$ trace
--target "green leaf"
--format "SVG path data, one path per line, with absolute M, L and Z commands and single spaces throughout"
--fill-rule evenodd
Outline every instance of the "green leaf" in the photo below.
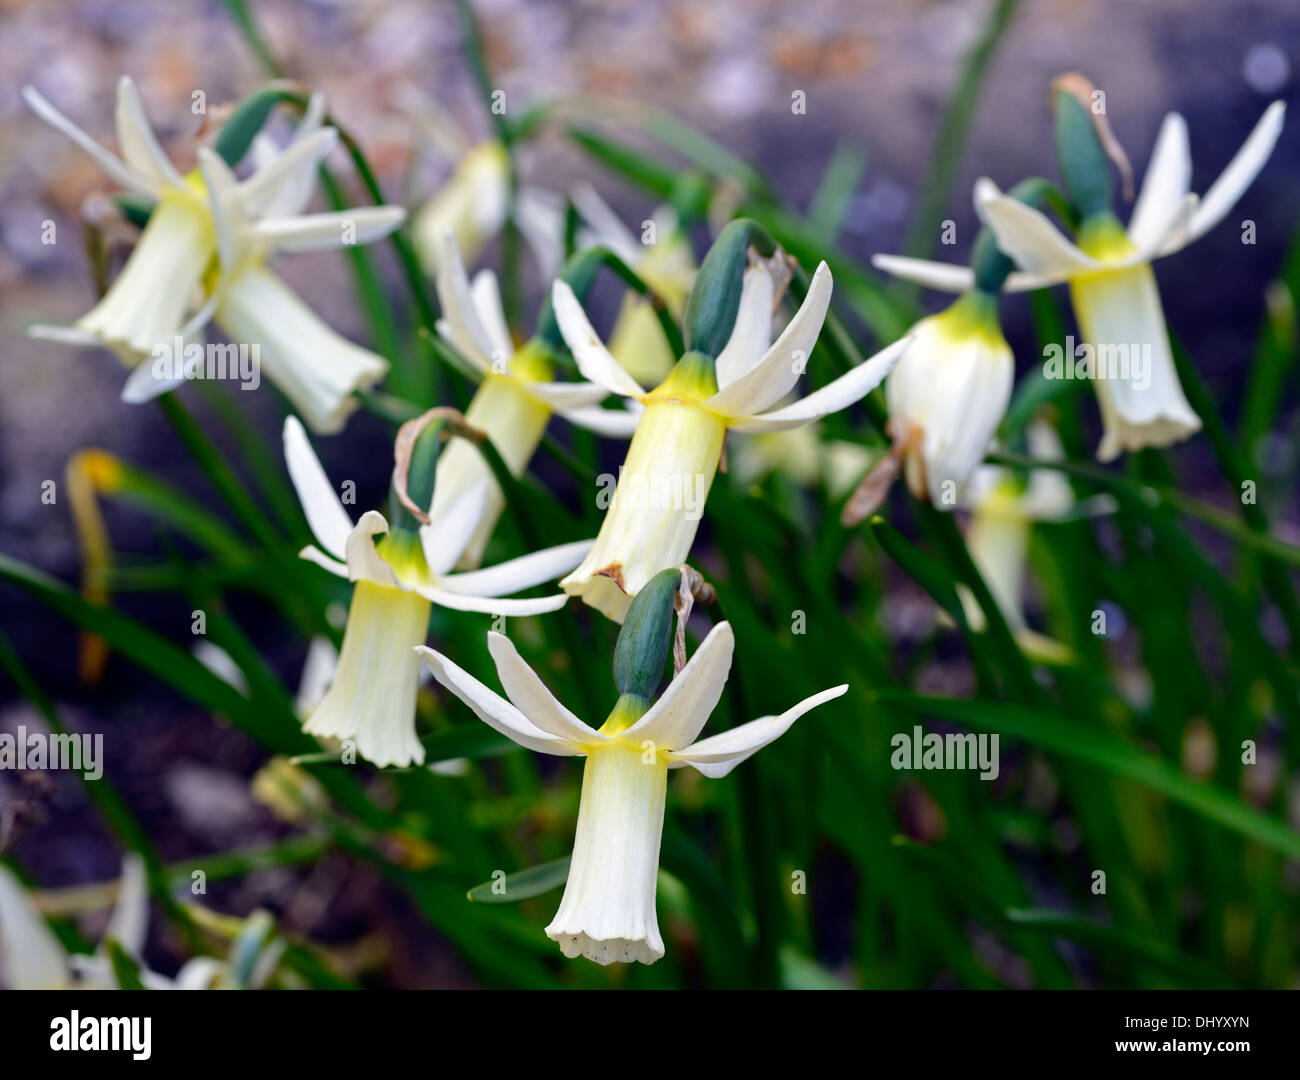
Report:
M 565 857 L 483 883 L 469 890 L 466 898 L 473 902 L 488 904 L 514 903 L 547 893 L 566 884 L 571 859 Z

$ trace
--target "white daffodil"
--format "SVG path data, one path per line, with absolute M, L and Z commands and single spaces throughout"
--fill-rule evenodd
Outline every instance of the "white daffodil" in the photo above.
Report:
M 803 304 L 774 344 L 770 342 L 775 287 L 769 266 L 756 264 L 745 271 L 734 331 L 715 361 L 698 353 L 688 353 L 653 392 L 648 392 L 620 366 L 600 340 L 568 284 L 558 280 L 553 287 L 553 306 L 562 333 L 584 377 L 645 406 L 594 547 L 580 566 L 560 585 L 620 623 L 632 598 L 655 573 L 686 561 L 718 465 L 727 431 L 770 432 L 800 427 L 856 403 L 883 380 L 911 339 L 903 338 L 826 386 L 793 403 L 775 408 L 795 387 L 816 342 L 829 305 L 833 280 L 824 262 L 815 272 Z
M 1109 462 L 1125 451 L 1170 445 L 1198 431 L 1202 423 L 1187 403 L 1176 373 L 1157 286 L 1150 262 L 1183 249 L 1223 220 L 1267 161 L 1283 127 L 1285 104 L 1272 103 L 1241 148 L 1203 197 L 1190 193 L 1191 163 L 1185 120 L 1175 112 L 1165 117 L 1127 230 L 1109 210 L 1085 216 L 1072 243 L 1042 212 L 1000 192 L 992 182 L 982 178 L 975 187 L 975 202 L 983 220 L 994 231 L 1000 248 L 1022 268 L 1007 279 L 1007 289 L 1017 291 L 1067 282 L 1081 330 L 1094 352 L 1091 366 L 1105 427 L 1097 458 Z M 876 257 L 875 264 L 894 274 L 936 288 L 963 292 L 974 284 L 974 273 L 964 268 L 896 257 Z
M 885 383 L 891 435 L 902 450 L 904 475 L 913 494 L 938 506 L 956 507 L 969 477 L 982 460 L 1010 400 L 1014 374 L 1014 358 L 999 325 L 996 297 L 973 288 L 941 313 L 922 319 L 910 331 L 912 340 Z
M 964 538 L 972 559 L 1008 625 L 1025 651 L 1042 660 L 1062 662 L 1071 656 L 1067 647 L 1028 628 L 1023 603 L 1028 544 L 1034 522 L 1057 522 L 1114 511 L 1114 499 L 1104 495 L 1077 502 L 1067 476 L 1057 469 L 1034 468 L 1026 485 L 1021 483 L 1010 469 L 987 464 L 976 470 L 963 497 L 963 505 L 973 512 Z M 1060 460 L 1064 455 L 1057 433 L 1047 422 L 1037 421 L 1027 431 L 1028 451 L 1037 460 Z M 974 595 L 962 585 L 960 593 L 968 624 L 977 632 L 984 630 L 987 621 Z
M 21 96 L 37 115 L 84 150 L 106 175 L 129 192 L 154 199 L 157 205 L 133 252 L 103 298 L 71 327 L 36 326 L 32 335 L 71 344 L 103 346 L 112 349 L 133 372 L 123 391 L 123 400 L 136 401 L 149 397 L 150 369 L 138 363 L 160 343 L 171 344 L 176 337 L 189 338 L 197 327 L 186 324 L 186 313 L 214 252 L 216 240 L 205 190 L 195 174 L 182 177 L 162 150 L 145 117 L 138 93 L 130 77 L 123 76 L 118 83 L 115 120 L 121 157 L 107 150 L 61 113 L 32 86 L 24 86 Z
M 697 268 L 689 237 L 680 226 L 675 211 L 669 206 L 660 207 L 644 225 L 639 239 L 630 231 L 592 186 L 585 184 L 574 187 L 571 199 L 588 226 L 579 237 L 580 247 L 599 245 L 609 248 L 661 298 L 674 319 L 681 320 Z M 624 297 L 609 340 L 609 351 L 637 382 L 654 385 L 666 377 L 675 359 L 650 300 L 629 290 Z
M 0 980 L 9 990 L 89 989 L 120 989 L 112 963 L 103 943 L 94 954 L 69 954 L 58 940 L 16 875 L 0 864 Z M 143 861 L 138 854 L 128 853 L 123 859 L 117 899 L 103 937 L 114 939 L 137 964 L 146 939 L 148 904 L 147 880 Z M 190 959 L 173 979 L 139 967 L 141 983 L 148 989 L 206 989 L 218 961 L 207 957 Z
M 507 701 L 441 654 L 425 647 L 418 650 L 437 680 L 457 696 L 484 722 L 524 747 L 545 754 L 586 757 L 576 834 L 568 879 L 558 911 L 545 931 L 569 958 L 582 955 L 598 963 L 652 963 L 665 953 L 656 918 L 656 884 L 669 769 L 689 766 L 709 777 L 720 777 L 785 732 L 803 713 L 846 692 L 845 684 L 809 697 L 781 714 L 763 718 L 700 741 L 695 741 L 721 696 L 731 665 L 733 637 L 728 623 L 718 623 L 656 702 L 625 692 L 598 731 L 587 725 L 557 700 L 504 635 L 489 633 L 489 646 Z
M 263 372 L 288 398 L 315 433 L 337 434 L 358 404 L 353 392 L 371 387 L 387 374 L 386 360 L 344 338 L 319 318 L 266 264 L 275 251 L 301 252 L 365 244 L 385 236 L 402 223 L 406 211 L 396 206 L 363 207 L 328 213 L 302 214 L 312 190 L 309 179 L 338 136 L 332 127 L 317 131 L 310 111 L 293 143 L 279 154 L 261 143 L 256 155 L 261 167 L 241 183 L 217 154 L 204 148 L 199 151 L 200 171 L 210 196 L 216 234 L 219 269 L 204 307 L 233 342 L 257 348 Z M 312 154 L 294 150 L 303 145 L 316 146 Z
M 477 261 L 485 246 L 501 231 L 507 220 L 509 200 L 509 153 L 501 141 L 489 140 L 472 147 L 462 133 L 444 130 L 442 142 L 456 160 L 450 177 L 413 217 L 413 236 L 422 261 L 430 276 L 436 276 L 443 262 L 443 236 L 451 232 L 464 259 L 471 264 Z M 543 278 L 549 280 L 557 272 L 563 257 L 564 212 L 560 200 L 552 193 L 530 185 L 520 185 L 516 198 L 516 220 L 520 233 L 532 251 Z
M 438 324 L 439 333 L 457 349 L 482 381 L 465 414 L 467 424 L 487 434 L 513 475 L 521 475 L 535 452 L 553 411 L 574 423 L 605 435 L 628 438 L 636 426 L 640 408 L 609 410 L 598 407 L 609 392 L 601 385 L 583 381 L 553 382 L 554 364 L 535 340 L 516 350 L 507 327 L 495 274 L 489 269 L 480 270 L 471 284 L 451 233 L 443 234 L 436 281 L 443 317 Z M 462 555 L 458 568 L 471 569 L 478 564 L 504 505 L 504 496 L 481 452 L 465 439 L 452 439 L 438 459 L 432 515 L 437 515 L 477 485 L 487 485 L 487 502 L 476 529 Z
M 425 752 L 415 733 L 415 707 L 420 665 L 411 650 L 425 640 L 432 603 L 459 610 L 504 615 L 528 615 L 557 610 L 567 601 L 563 593 L 536 599 L 500 599 L 503 595 L 529 588 L 570 570 L 590 548 L 590 540 L 553 547 L 482 570 L 461 574 L 450 574 L 476 529 L 488 495 L 483 483 L 463 494 L 416 532 L 392 527 L 379 511 L 367 511 L 354 526 L 316 456 L 300 423 L 291 415 L 284 426 L 285 454 L 289 472 L 311 530 L 321 546 L 303 548 L 301 556 L 356 584 L 335 676 L 329 689 L 303 726 L 310 734 L 339 739 L 355 739 L 358 752 L 377 766 L 422 763 Z

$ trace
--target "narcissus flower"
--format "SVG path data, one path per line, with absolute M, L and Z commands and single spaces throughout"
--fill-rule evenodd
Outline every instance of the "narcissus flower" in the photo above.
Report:
M 676 213 L 669 205 L 658 208 L 637 238 L 589 184 L 576 186 L 571 198 L 588 226 L 579 236 L 582 246 L 599 245 L 609 248 L 661 298 L 673 319 L 681 320 L 697 268 L 688 234 L 680 227 Z M 638 382 L 653 385 L 664 379 L 676 360 L 650 301 L 644 297 L 628 291 L 623 300 L 609 340 L 609 350 L 622 367 Z
M 358 403 L 353 392 L 374 386 L 387 372 L 387 362 L 369 350 L 353 344 L 328 326 L 267 266 L 268 257 L 276 251 L 299 252 L 352 246 L 379 240 L 401 224 L 406 212 L 398 206 L 363 207 L 328 213 L 301 214 L 311 194 L 310 184 L 275 184 L 275 178 L 288 170 L 277 164 L 290 156 L 298 140 L 282 153 L 261 151 L 262 167 L 247 180 L 239 182 L 222 159 L 210 150 L 199 150 L 200 170 L 210 196 L 217 240 L 219 270 L 210 284 L 205 308 L 232 341 L 258 347 L 263 372 L 285 394 L 313 431 L 326 435 L 339 432 Z M 318 151 L 323 157 L 335 140 L 334 129 L 323 129 L 329 133 Z M 297 166 L 314 172 L 317 162 L 310 155 Z
M 473 536 L 486 502 L 487 485 L 479 484 L 421 525 L 398 503 L 392 525 L 379 511 L 367 511 L 354 526 L 295 417 L 288 417 L 284 429 L 285 454 L 290 475 L 319 548 L 306 546 L 300 556 L 356 584 L 334 681 L 303 727 L 312 734 L 339 739 L 355 739 L 358 752 L 377 766 L 422 763 L 425 752 L 415 733 L 415 710 L 419 665 L 412 648 L 424 642 L 433 602 L 457 610 L 507 615 L 528 615 L 557 610 L 568 598 L 563 594 L 534 599 L 499 598 L 557 577 L 573 567 L 589 549 L 591 541 L 559 545 L 487 569 L 461 574 L 449 573 Z
M 548 351 L 537 338 L 516 349 L 507 327 L 495 274 L 489 269 L 480 270 L 471 284 L 451 233 L 442 235 L 436 285 L 444 316 L 438 323 L 439 333 L 454 346 L 482 382 L 465 414 L 466 423 L 487 435 L 512 473 L 521 476 L 538 445 L 553 411 L 574 423 L 607 436 L 628 437 L 634 429 L 640 410 L 607 410 L 597 406 L 609 393 L 599 384 L 584 381 L 554 382 L 554 364 Z M 504 505 L 504 496 L 483 454 L 464 439 L 452 439 L 438 459 L 432 512 L 435 516 L 475 486 L 487 485 L 486 503 L 475 532 L 463 552 L 458 567 L 466 570 L 477 566 Z
M 134 371 L 123 389 L 123 400 L 140 401 L 156 393 L 149 367 L 138 363 L 161 342 L 171 343 L 177 335 L 188 338 L 197 327 L 186 325 L 186 313 L 215 249 L 215 237 L 205 191 L 195 174 L 182 177 L 162 150 L 145 117 L 138 93 L 130 77 L 122 76 L 117 88 L 116 123 L 120 157 L 100 145 L 30 86 L 23 87 L 22 97 L 38 116 L 75 142 L 109 177 L 129 192 L 156 200 L 156 208 L 129 259 L 103 298 L 71 327 L 32 327 L 32 334 L 72 344 L 108 346 Z
M 1025 651 L 1041 660 L 1059 662 L 1069 659 L 1071 653 L 1065 646 L 1028 628 L 1023 601 L 1028 545 L 1034 522 L 1055 522 L 1111 512 L 1115 505 L 1111 496 L 1101 495 L 1078 501 L 1064 473 L 1047 467 L 1033 469 L 1026 485 L 1008 468 L 987 464 L 976 470 L 963 497 L 963 505 L 973 512 L 964 537 L 971 557 L 1008 625 Z M 1064 456 L 1056 431 L 1045 421 L 1035 421 L 1027 432 L 1028 449 L 1035 460 L 1054 461 Z M 985 616 L 973 594 L 963 586 L 960 591 L 967 620 L 973 630 L 982 631 L 986 624 Z
M 487 243 L 499 233 L 507 221 L 509 194 L 509 153 L 503 144 L 493 139 L 470 147 L 461 133 L 454 134 L 456 161 L 450 178 L 414 216 L 413 231 L 417 249 L 428 273 L 434 276 L 442 266 L 444 236 L 451 232 L 464 259 L 471 264 L 477 261 Z M 563 210 L 559 199 L 547 191 L 521 184 L 516 197 L 516 220 L 521 234 L 530 247 L 545 280 L 553 276 L 563 256 Z
M 1000 329 L 996 296 L 974 288 L 941 313 L 921 320 L 910 331 L 912 340 L 888 378 L 885 388 L 891 435 L 901 447 L 904 475 L 913 494 L 940 506 L 955 507 L 972 472 L 978 466 L 1009 403 L 1014 376 L 1014 357 Z
M 19 880 L 5 867 L 0 865 L 0 982 L 9 990 L 46 990 L 61 989 L 107 990 L 120 988 L 111 959 L 103 942 L 94 954 L 68 953 L 43 918 Z M 103 937 L 114 940 L 137 965 L 145 943 L 148 911 L 147 883 L 144 863 L 138 854 L 129 853 L 123 858 L 118 895 Z M 189 960 L 173 979 L 139 967 L 140 980 L 147 989 L 206 989 L 221 962 L 205 956 Z
M 1191 166 L 1186 124 L 1176 112 L 1165 117 L 1127 230 L 1113 213 L 1104 149 L 1086 108 L 1070 91 L 1057 86 L 1057 151 L 1070 196 L 1080 215 L 1073 242 L 1041 212 L 1001 193 L 989 179 L 981 179 L 974 190 L 977 209 L 1003 249 L 1023 271 L 1008 277 L 1007 288 L 1016 291 L 1067 282 L 1081 330 L 1094 354 L 1089 365 L 1105 426 L 1097 457 L 1108 462 L 1123 452 L 1170 445 L 1195 433 L 1202 424 L 1186 400 L 1175 367 L 1151 261 L 1181 250 L 1223 220 L 1265 164 L 1281 132 L 1286 107 L 1281 101 L 1271 104 L 1241 148 L 1203 197 L 1189 193 Z M 876 262 L 896 274 L 933 287 L 962 292 L 974 283 L 971 271 L 917 260 L 890 258 Z
M 805 699 L 779 715 L 765 717 L 700 741 L 695 741 L 720 698 L 729 673 L 734 643 L 730 625 L 718 623 L 661 695 L 654 701 L 667 653 L 667 635 L 649 645 L 650 659 L 628 658 L 630 630 L 636 630 L 639 607 L 633 607 L 616 649 L 615 673 L 621 696 L 600 729 L 592 729 L 558 701 L 504 635 L 489 633 L 489 646 L 506 698 L 500 696 L 442 654 L 426 647 L 419 650 L 434 677 L 490 726 L 526 748 L 550 755 L 586 757 L 572 860 L 561 904 L 546 933 L 568 957 L 584 956 L 600 964 L 638 962 L 651 964 L 665 953 L 656 917 L 656 884 L 669 769 L 689 766 L 709 777 L 720 777 L 784 733 L 804 713 L 847 692 L 844 684 Z M 675 591 L 678 571 L 668 570 L 667 592 Z M 639 600 L 665 601 L 648 587 Z
M 620 623 L 632 598 L 654 574 L 687 559 L 728 431 L 769 432 L 799 427 L 856 403 L 884 379 L 910 340 L 902 339 L 821 389 L 793 403 L 775 408 L 796 386 L 814 346 L 830 303 L 832 278 L 824 262 L 814 274 L 803 304 L 774 344 L 771 340 L 771 322 L 777 292 L 772 264 L 757 264 L 746 270 L 732 330 L 714 358 L 688 341 L 688 350 L 657 389 L 648 392 L 622 368 L 599 339 L 568 284 L 557 280 L 553 289 L 554 310 L 563 336 L 585 378 L 645 406 L 594 548 L 580 566 L 561 582 L 562 587 Z

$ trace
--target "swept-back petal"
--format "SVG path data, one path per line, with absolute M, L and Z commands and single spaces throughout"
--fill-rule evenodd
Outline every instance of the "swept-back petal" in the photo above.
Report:
M 610 394 L 605 387 L 590 382 L 576 381 L 574 382 L 531 382 L 527 384 L 528 392 L 545 402 L 552 410 L 557 411 L 581 408 L 598 404 Z
M 494 359 L 508 359 L 510 350 L 500 357 L 493 357 L 498 348 L 480 319 L 472 288 L 453 235 L 448 230 L 437 239 L 437 264 L 436 287 L 443 311 L 446 335 L 454 346 L 484 375 L 491 371 Z
M 23 86 L 21 93 L 24 100 L 39 117 L 71 140 L 86 153 L 105 174 L 122 186 L 136 192 L 156 197 L 160 186 L 154 178 L 127 163 L 106 149 L 58 110 L 31 85 Z
M 565 592 L 534 599 L 515 599 L 470 595 L 443 588 L 440 583 L 432 586 L 424 586 L 417 589 L 421 594 L 436 604 L 455 610 L 484 614 L 520 617 L 548 613 L 563 607 L 569 597 Z
M 529 588 L 567 573 L 579 564 L 593 545 L 594 540 L 585 540 L 552 547 L 527 554 L 492 567 L 456 574 L 448 574 L 438 571 L 437 585 L 444 590 L 462 595 L 491 598 L 503 596 Z
M 486 505 L 489 487 L 485 480 L 467 489 L 451 501 L 439 516 L 420 528 L 419 535 L 426 562 L 431 573 L 436 576 L 441 575 L 456 565 L 478 526 Z
M 1207 232 L 1222 220 L 1253 181 L 1269 158 L 1282 130 L 1286 108 L 1285 103 L 1279 100 L 1270 105 L 1235 156 L 1201 199 L 1200 206 L 1190 228 L 1190 239 L 1196 239 Z
M 901 279 L 941 291 L 956 293 L 963 293 L 974 287 L 975 279 L 971 267 L 889 254 L 872 255 L 871 262 L 876 268 Z
M 596 406 L 587 406 L 556 410 L 569 422 L 604 436 L 618 438 L 630 438 L 635 431 L 645 408 L 638 401 L 628 400 L 626 408 L 607 409 Z
M 1190 189 L 1192 167 L 1186 123 L 1180 114 L 1172 112 L 1165 117 L 1156 140 L 1148 168 L 1128 226 L 1127 234 L 1136 247 L 1146 250 L 1152 249 L 1167 231 L 1169 223 Z
M 389 234 L 401 224 L 405 217 L 405 209 L 397 206 L 374 206 L 292 217 L 265 218 L 253 224 L 253 232 L 275 250 L 289 252 L 324 250 L 370 243 Z
M 735 324 L 731 336 L 714 363 L 719 389 L 725 389 L 747 373 L 761 360 L 770 347 L 775 288 L 772 274 L 764 264 L 747 267 L 744 275 Z
M 475 276 L 471 284 L 471 293 L 477 315 L 493 351 L 505 358 L 512 356 L 514 349 L 504 312 L 501 294 L 496 274 L 489 268 L 482 268 Z
M 831 413 L 848 407 L 869 393 L 884 380 L 913 339 L 903 337 L 828 385 L 785 407 L 755 416 L 745 417 L 731 423 L 730 427 L 743 432 L 760 432 L 781 431 L 815 421 Z
M 621 740 L 636 743 L 649 740 L 659 749 L 676 750 L 689 746 L 702 729 L 719 700 L 729 675 L 734 647 L 734 635 L 728 622 L 715 625 L 694 654 L 661 695 L 640 719 L 620 735 Z
M 119 80 L 116 103 L 115 120 L 120 150 L 126 163 L 159 184 L 182 185 L 182 178 L 159 144 L 145 115 L 138 91 L 129 76 L 123 75 Z
M 843 695 L 848 689 L 847 683 L 823 691 L 804 700 L 780 715 L 764 717 L 696 743 L 683 750 L 669 752 L 669 768 L 691 766 L 704 775 L 713 778 L 725 776 L 737 765 L 786 732 L 797 719 L 818 705 Z
M 977 211 L 994 233 L 999 247 L 1023 270 L 1063 280 L 1073 274 L 1095 269 L 1102 264 L 1075 246 L 1042 212 L 998 191 L 991 181 L 983 178 L 976 186 Z
M 608 389 L 611 393 L 633 398 L 641 398 L 646 392 L 621 366 L 600 340 L 568 283 L 562 280 L 556 280 L 552 290 L 552 303 L 560 330 L 574 357 L 580 371 L 585 378 Z
M 555 697 L 536 673 L 522 658 L 511 640 L 504 635 L 489 631 L 488 638 L 489 650 L 494 661 L 499 678 L 508 698 L 533 724 L 549 734 L 579 745 L 611 741 L 608 737 L 599 733 L 577 717 Z
M 729 416 L 747 416 L 760 412 L 776 403 L 792 390 L 806 366 L 825 319 L 832 293 L 832 275 L 823 261 L 816 270 L 803 303 L 783 332 L 758 363 L 710 398 L 705 404 L 710 410 Z
M 486 724 L 525 748 L 538 752 L 560 756 L 575 756 L 583 752 L 580 746 L 544 731 L 527 718 L 521 711 L 480 682 L 442 654 L 422 644 L 415 649 L 436 680 L 459 698 Z
M 345 558 L 346 547 L 353 525 L 338 495 L 330 483 L 309 441 L 300 421 L 295 416 L 288 416 L 285 421 L 283 439 L 287 468 L 313 534 L 328 553 L 340 559 Z

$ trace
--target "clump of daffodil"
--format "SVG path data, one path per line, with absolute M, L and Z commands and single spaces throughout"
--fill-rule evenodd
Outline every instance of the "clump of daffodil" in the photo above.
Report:
M 280 155 L 260 144 L 261 167 L 248 179 L 240 183 L 220 156 L 208 149 L 199 150 L 200 171 L 211 199 L 219 259 L 206 284 L 208 295 L 205 308 L 232 341 L 258 346 L 262 371 L 287 397 L 312 430 L 323 435 L 339 432 L 358 403 L 354 392 L 371 387 L 386 375 L 388 364 L 382 357 L 345 339 L 321 319 L 266 264 L 275 251 L 300 252 L 344 247 L 372 242 L 398 228 L 406 214 L 401 207 L 379 206 L 303 215 L 312 185 L 300 183 L 273 183 L 279 161 L 316 130 L 320 111 L 308 113 L 291 146 Z M 322 144 L 322 154 L 335 143 L 334 129 L 323 129 L 331 133 Z M 314 172 L 318 162 L 308 158 L 299 167 Z
M 655 390 L 648 392 L 621 367 L 601 342 L 571 289 L 561 280 L 554 285 L 553 300 L 557 321 L 584 377 L 646 407 L 638 423 L 597 541 L 582 565 L 561 582 L 562 587 L 620 623 L 636 593 L 659 571 L 686 560 L 720 459 L 727 430 L 767 432 L 799 427 L 857 402 L 884 379 L 909 339 L 903 339 L 823 388 L 791 404 L 773 408 L 793 390 L 808 361 L 829 306 L 832 284 L 829 268 L 819 265 L 802 305 L 775 343 L 771 343 L 771 325 L 783 255 L 745 267 L 750 240 L 762 233 L 753 222 L 739 220 L 723 230 L 702 267 L 686 309 L 686 351 Z M 770 254 L 774 247 L 762 237 Z
M 659 696 L 672 633 L 673 604 L 682 582 L 681 570 L 669 568 L 654 578 L 632 604 L 615 648 L 614 673 L 620 696 L 600 729 L 592 728 L 561 704 L 503 634 L 489 634 L 489 646 L 506 698 L 501 697 L 443 655 L 425 647 L 419 651 L 436 679 L 460 698 L 482 721 L 526 748 L 545 754 L 585 757 L 582 791 L 572 858 L 562 901 L 546 932 L 568 957 L 584 956 L 600 964 L 657 961 L 665 952 L 656 917 L 656 884 L 669 769 L 690 766 L 708 777 L 720 777 L 784 733 L 805 712 L 846 692 L 844 684 L 805 699 L 779 715 L 765 717 L 700 741 L 695 741 L 721 697 L 731 666 L 734 639 L 728 622 L 718 623 Z
M 1079 502 L 1064 472 L 1046 466 L 1033 469 L 1026 483 L 1004 466 L 984 465 L 976 470 L 963 497 L 963 505 L 972 512 L 964 539 L 972 559 L 1010 630 L 1028 654 L 1046 662 L 1067 662 L 1073 657 L 1068 647 L 1029 628 L 1026 621 L 1023 601 L 1029 539 L 1034 523 L 1063 521 L 1112 511 L 1115 505 L 1109 496 L 1099 496 Z M 1047 421 L 1039 420 L 1030 425 L 1026 435 L 1030 455 L 1039 462 L 1060 461 L 1064 456 L 1057 432 Z M 962 585 L 959 589 L 968 625 L 977 632 L 984 630 L 987 620 L 974 595 Z
M 354 526 L 310 445 L 301 424 L 292 416 L 285 421 L 284 442 L 287 466 L 311 530 L 321 546 L 304 548 L 300 555 L 355 584 L 337 668 L 328 691 L 307 718 L 303 729 L 317 736 L 354 741 L 359 754 L 378 766 L 423 763 L 424 750 L 415 733 L 415 713 L 419 668 L 413 649 L 424 642 L 433 602 L 457 610 L 509 615 L 529 615 L 556 610 L 566 602 L 563 593 L 536 599 L 499 599 L 504 595 L 532 587 L 572 569 L 590 547 L 590 541 L 559 545 L 476 572 L 450 574 L 477 529 L 487 498 L 486 484 L 478 484 L 433 516 L 421 508 L 431 504 L 439 430 L 427 416 L 404 427 L 399 436 L 390 518 L 371 509 Z
M 137 966 L 141 983 L 148 989 L 205 989 L 221 963 L 207 956 L 189 960 L 173 979 L 148 970 L 139 963 L 147 933 L 148 899 L 146 871 L 142 858 L 132 851 L 123 858 L 116 899 L 101 942 L 94 954 L 68 953 L 36 907 L 24 886 L 10 870 L 0 864 L 0 981 L 7 990 L 112 990 L 121 989 L 106 945 L 111 939 Z
M 636 425 L 637 411 L 602 409 L 598 404 L 609 394 L 603 385 L 582 381 L 555 381 L 557 352 L 562 346 L 551 318 L 544 314 L 538 333 L 522 346 L 516 348 L 507 326 L 495 273 L 484 268 L 470 281 L 452 235 L 446 232 L 441 241 L 436 283 L 443 316 L 438 325 L 439 333 L 457 349 L 481 383 L 465 414 L 466 423 L 487 435 L 512 474 L 521 475 L 534 454 L 553 412 L 576 424 L 605 435 L 628 437 Z M 462 569 L 477 567 L 506 499 L 481 451 L 463 439 L 452 439 L 439 458 L 431 513 L 435 515 L 476 486 L 487 485 L 484 512 L 457 565 Z
M 1281 101 L 1271 104 L 1242 147 L 1203 197 L 1190 192 L 1191 164 L 1185 120 L 1175 113 L 1165 117 L 1127 229 L 1114 212 L 1108 154 L 1128 168 L 1103 118 L 1090 108 L 1092 88 L 1080 75 L 1068 75 L 1054 83 L 1056 150 L 1069 199 L 1077 214 L 1072 242 L 1040 211 L 1000 192 L 990 180 L 981 179 L 974 190 L 977 209 L 1003 249 L 1023 271 L 1007 278 L 1008 289 L 1021 290 L 1068 282 L 1077 320 L 1094 357 L 1090 366 L 1105 429 L 1096 456 L 1106 462 L 1123 452 L 1170 445 L 1195 433 L 1202 424 L 1187 402 L 1175 368 L 1152 261 L 1180 250 L 1222 221 L 1267 161 L 1282 129 L 1285 107 Z M 956 290 L 969 287 L 971 277 L 953 268 L 911 260 L 889 260 L 889 270 L 925 284 Z
M 36 112 L 87 151 L 113 179 L 155 203 L 137 247 L 101 302 L 71 327 L 33 327 L 33 334 L 74 344 L 108 346 L 133 370 L 123 390 L 123 400 L 141 402 L 175 387 L 198 371 L 188 356 L 204 325 L 213 317 L 234 342 L 256 348 L 260 368 L 284 392 L 315 432 L 336 433 L 357 404 L 352 392 L 372 386 L 387 373 L 387 362 L 346 340 L 325 324 L 265 264 L 273 251 L 306 251 L 368 242 L 387 234 L 405 218 L 401 207 L 371 207 L 324 214 L 301 214 L 312 192 L 317 166 L 338 140 L 335 129 L 322 127 L 323 98 L 314 95 L 290 144 L 280 151 L 263 135 L 254 142 L 254 172 L 241 183 L 213 150 L 199 150 L 200 168 L 182 177 L 166 158 L 145 121 L 133 83 L 125 77 L 119 84 L 117 118 L 123 161 L 103 149 L 28 86 L 23 95 Z
M 189 337 L 197 327 L 186 324 L 186 314 L 215 250 L 215 236 L 206 193 L 195 172 L 182 177 L 163 151 L 145 117 L 138 93 L 130 77 L 123 76 L 118 84 L 115 117 L 120 157 L 107 150 L 61 113 L 32 86 L 23 87 L 22 97 L 38 116 L 72 140 L 114 181 L 128 192 L 155 200 L 155 210 L 123 269 L 98 304 L 69 327 L 33 327 L 35 335 L 79 345 L 99 345 L 112 349 L 132 372 L 123 390 L 123 401 L 143 401 L 157 392 L 149 366 L 138 363 L 160 343 L 171 343 L 176 336 Z
M 688 234 L 680 226 L 676 212 L 669 206 L 661 206 L 644 225 L 638 239 L 589 184 L 575 187 L 571 198 L 589 228 L 579 236 L 583 246 L 599 244 L 614 252 L 662 300 L 673 319 L 681 321 L 697 269 Z M 651 301 L 629 290 L 624 297 L 609 339 L 609 352 L 638 383 L 653 385 L 664 379 L 676 360 Z

